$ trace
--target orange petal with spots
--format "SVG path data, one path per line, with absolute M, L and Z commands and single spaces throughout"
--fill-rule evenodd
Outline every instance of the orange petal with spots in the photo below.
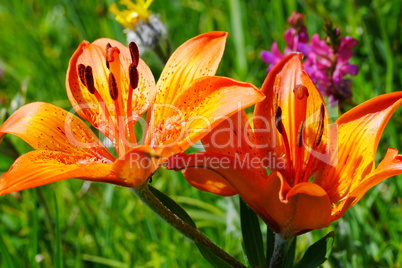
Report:
M 114 158 L 101 142 L 84 122 L 74 115 L 58 107 L 51 104 L 38 102 L 25 105 L 12 114 L 0 128 L 0 139 L 6 134 L 12 134 L 17 136 L 25 141 L 35 149 L 63 152 L 80 156 L 86 156 L 113 161 Z
M 372 171 L 369 175 L 365 177 L 361 183 L 353 188 L 348 194 L 346 198 L 339 203 L 333 211 L 332 220 L 336 220 L 343 216 L 346 211 L 351 207 L 357 203 L 365 195 L 367 191 L 381 182 L 386 179 L 397 175 L 402 174 L 402 155 L 398 155 L 398 150 L 391 148 L 389 148 L 386 155 L 375 170 Z
M 111 171 L 112 164 L 97 162 L 90 158 L 83 158 L 80 156 L 63 152 L 38 150 L 29 152 L 19 157 L 7 172 L 3 173 L 0 179 L 0 195 L 4 195 L 10 193 L 44 185 L 58 181 L 71 178 L 76 178 L 93 181 L 104 182 L 125 186 L 129 186 L 117 178 Z
M 338 203 L 342 199 L 351 191 L 355 188 L 374 170 L 375 158 L 379 141 L 386 126 L 391 117 L 396 110 L 402 103 L 402 91 L 378 96 L 352 109 L 341 116 L 332 127 L 334 132 L 338 132 L 338 150 L 331 165 L 327 165 L 315 182 L 321 185 L 328 193 L 334 203 Z
M 158 91 L 156 101 L 158 103 L 171 104 L 177 95 L 184 89 L 194 80 L 200 77 L 214 75 L 217 69 L 223 54 L 228 33 L 219 31 L 215 31 L 202 34 L 189 40 L 180 46 L 171 56 L 162 72 L 157 84 Z
M 228 34 L 225 32 L 215 31 L 202 34 L 189 40 L 180 46 L 170 57 L 163 70 L 156 86 L 158 90 L 156 98 L 156 106 L 153 107 L 149 125 L 157 125 L 165 118 L 170 111 L 169 105 L 173 104 L 176 97 L 196 79 L 201 77 L 214 75 L 224 52 L 225 45 Z M 147 136 L 148 141 L 152 138 Z
M 156 146 L 168 148 L 175 152 L 182 152 L 199 140 L 204 137 L 216 126 L 221 122 L 227 119 L 235 113 L 265 98 L 257 88 L 250 84 L 236 81 L 228 78 L 220 77 L 204 77 L 196 80 L 178 95 L 171 105 L 157 104 L 164 106 L 165 112 L 165 118 L 159 120 L 157 125 L 150 125 L 147 134 L 148 139 L 144 143 L 152 147 Z

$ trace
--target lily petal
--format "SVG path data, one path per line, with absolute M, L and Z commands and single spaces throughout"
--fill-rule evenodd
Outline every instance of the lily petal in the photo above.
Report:
M 246 114 L 244 110 L 241 110 L 233 115 L 222 122 L 204 137 L 202 140 L 203 145 L 206 151 L 230 156 L 236 156 L 243 157 L 248 154 L 252 154 L 253 152 L 252 147 L 254 147 L 252 131 Z
M 206 152 L 198 153 L 189 155 L 183 154 L 176 154 L 168 159 L 167 169 L 180 170 L 185 169 L 191 173 L 184 177 L 186 178 L 190 184 L 201 190 L 221 195 L 229 196 L 235 194 L 237 191 L 254 200 L 262 199 L 261 198 L 259 190 L 259 185 L 265 178 L 257 171 L 246 162 L 232 156 L 227 156 L 219 154 Z M 249 183 L 249 178 L 253 178 L 254 183 Z M 207 172 L 201 170 L 203 169 L 207 170 Z M 209 176 L 214 173 L 216 175 Z
M 258 131 L 255 136 L 257 144 L 261 147 L 260 152 L 261 156 L 268 155 L 274 151 L 274 156 L 283 157 L 281 156 L 286 155 L 288 165 L 284 165 L 285 170 L 279 170 L 288 179 L 293 178 L 300 179 L 302 173 L 305 166 L 301 163 L 307 163 L 312 149 L 320 151 L 325 150 L 326 144 L 326 128 L 322 127 L 329 123 L 328 113 L 321 95 L 313 82 L 305 71 L 301 61 L 302 54 L 298 53 L 294 53 L 287 56 L 276 65 L 269 73 L 262 87 L 262 91 L 268 97 L 264 100 L 256 105 L 254 114 L 255 118 L 254 124 L 254 128 Z M 292 163 L 298 163 L 294 172 Z M 280 134 L 278 127 L 283 128 Z
M 96 162 L 91 158 L 83 158 L 79 156 L 62 152 L 43 150 L 36 150 L 23 155 L 18 158 L 11 167 L 9 171 L 4 173 L 0 179 L 0 195 L 4 195 L 9 193 L 40 186 L 65 179 L 74 178 L 78 178 L 87 180 L 111 183 L 119 185 L 126 186 L 124 182 L 118 179 L 111 171 L 112 164 L 108 163 Z
M 137 188 L 144 184 L 163 163 L 167 161 L 167 157 L 171 155 L 168 151 L 159 150 L 155 150 L 147 146 L 139 146 L 127 152 L 123 157 L 121 157 L 114 163 L 112 171 L 117 175 L 118 179 L 119 178 L 127 184 L 133 187 Z
M 254 157 L 254 152 L 252 149 L 254 146 L 252 131 L 248 120 L 245 111 L 241 110 L 226 120 L 221 123 L 216 127 L 206 136 L 201 140 L 206 151 L 227 156 L 235 157 L 249 161 Z M 190 168 L 183 170 L 183 175 L 191 185 L 200 190 L 211 192 L 223 196 L 230 196 L 236 194 L 236 192 L 224 178 L 217 173 L 207 169 L 201 168 Z M 259 169 L 262 176 L 267 176 L 266 172 L 264 168 L 256 165 L 255 169 Z
M 183 171 L 183 176 L 185 177 L 189 184 L 201 191 L 205 191 L 216 194 L 222 196 L 231 196 L 237 194 L 237 193 L 224 178 L 214 171 L 208 169 L 202 168 L 195 167 L 197 168 L 188 168 Z
M 114 103 L 110 96 L 108 85 L 108 71 L 106 65 L 105 49 L 84 40 L 79 46 L 71 58 L 68 67 L 66 79 L 66 86 L 68 97 L 73 107 L 80 116 L 85 120 L 91 123 L 95 127 L 102 131 L 110 140 L 114 139 L 110 135 L 109 131 L 105 129 L 108 125 L 107 120 L 112 120 L 111 115 L 105 113 Z M 79 64 L 92 67 L 92 71 L 95 89 L 99 94 L 99 98 L 89 90 L 82 79 L 80 79 L 80 74 L 78 69 Z
M 43 150 L 56 151 L 73 154 L 80 156 L 88 156 L 95 157 L 99 159 L 107 159 L 113 162 L 114 158 L 101 142 L 84 122 L 74 115 L 58 107 L 51 104 L 38 102 L 25 105 L 12 114 L 0 128 L 0 140 L 6 133 L 18 136 L 34 148 Z
M 149 125 L 158 125 L 166 116 L 170 109 L 169 105 L 173 103 L 174 99 L 196 79 L 205 76 L 211 76 L 215 74 L 223 54 L 228 33 L 215 30 L 214 32 L 204 33 L 189 40 L 180 46 L 170 57 L 163 70 L 156 86 L 158 90 L 156 98 L 156 104 L 153 108 L 151 113 Z
M 281 192 L 285 192 L 283 188 L 289 188 L 286 182 L 279 173 L 275 172 L 270 175 L 261 190 L 263 194 L 260 201 L 262 209 L 259 214 L 261 218 L 274 228 L 278 228 L 273 230 L 278 233 L 285 239 L 301 234 L 313 229 L 318 229 L 326 227 L 330 224 L 331 208 L 331 203 L 325 191 L 319 185 L 309 182 L 299 183 L 289 190 L 285 199 L 281 196 Z M 249 203 L 250 207 L 253 204 Z
M 229 156 L 205 152 L 188 155 L 182 154 L 177 154 L 170 158 L 168 162 L 167 169 L 179 170 L 185 168 L 195 168 L 199 169 L 203 168 L 215 173 L 220 176 L 208 178 L 196 176 L 199 175 L 207 175 L 207 173 L 198 173 L 193 176 L 186 177 L 189 183 L 202 190 L 220 194 L 221 192 L 226 193 L 226 188 L 218 189 L 211 180 L 222 177 L 244 200 L 275 232 L 280 233 L 282 237 L 287 238 L 306 232 L 309 230 L 322 228 L 328 226 L 330 222 L 331 208 L 331 203 L 326 193 L 320 186 L 308 182 L 299 184 L 292 188 L 288 185 L 279 172 L 275 171 L 268 177 L 262 176 L 251 164 Z M 282 195 L 283 191 L 287 193 L 284 199 Z
M 373 171 L 375 162 L 375 157 L 378 145 L 384 129 L 395 110 L 402 104 L 402 91 L 378 96 L 354 108 L 341 116 L 332 127 L 337 128 L 338 138 L 338 159 L 334 159 L 333 165 L 327 165 L 318 178 L 316 182 L 322 186 L 328 193 L 333 203 L 337 203 L 364 181 L 365 177 Z
M 157 125 L 151 125 L 147 132 L 148 138 L 144 144 L 154 147 L 156 146 L 168 148 L 176 152 L 181 152 L 187 149 L 193 144 L 204 137 L 217 125 L 238 111 L 264 99 L 264 97 L 258 88 L 248 83 L 239 82 L 228 78 L 220 77 L 203 77 L 194 81 L 184 90 L 177 96 L 172 105 L 168 106 L 164 105 L 165 114 L 165 118 L 161 119 Z
M 386 155 L 375 170 L 370 174 L 357 186 L 353 189 L 341 203 L 337 205 L 335 210 L 333 212 L 332 221 L 336 220 L 343 216 L 346 211 L 351 207 L 357 203 L 365 195 L 367 191 L 381 182 L 386 179 L 397 175 L 402 174 L 402 155 L 398 155 L 398 150 L 391 148 L 389 148 Z
M 171 56 L 162 72 L 157 84 L 158 91 L 156 101 L 158 103 L 167 104 L 171 104 L 177 95 L 194 80 L 200 77 L 206 76 L 210 76 L 215 74 L 223 54 L 228 33 L 219 31 L 215 31 L 202 34 L 189 40 L 180 46 Z

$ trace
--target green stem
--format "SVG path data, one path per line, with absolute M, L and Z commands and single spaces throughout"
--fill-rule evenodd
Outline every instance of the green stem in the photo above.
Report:
M 274 250 L 275 238 L 275 234 L 267 225 L 267 229 L 266 246 L 266 260 L 264 268 L 265 267 L 269 267 L 270 261 L 272 258 Z
M 158 43 L 154 49 L 154 51 L 161 61 L 165 64 L 166 64 L 169 58 L 169 57 L 162 47 L 161 42 L 159 39 Z
M 287 253 L 292 242 L 294 238 L 288 239 L 286 240 L 281 238 L 279 234 L 275 234 L 275 238 L 274 251 L 271 260 L 270 264 L 270 268 L 283 268 L 286 260 Z
M 185 236 L 193 241 L 194 243 L 203 245 L 207 248 L 217 256 L 233 267 L 238 267 L 245 268 L 245 266 L 215 244 L 199 231 L 198 229 L 194 228 L 185 222 L 160 202 L 152 193 L 146 184 L 141 187 L 137 188 L 132 188 L 132 191 L 152 210 L 173 227 Z

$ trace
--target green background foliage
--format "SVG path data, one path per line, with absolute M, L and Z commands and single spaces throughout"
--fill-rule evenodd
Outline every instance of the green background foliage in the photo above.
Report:
M 194 245 L 157 217 L 140 202 L 129 189 L 77 180 L 68 180 L 0 197 L 0 267 L 204 267 L 208 265 Z M 402 2 L 398 0 L 349 1 L 337 0 L 314 1 L 212 0 L 155 0 L 150 9 L 165 22 L 172 47 L 176 47 L 195 35 L 212 30 L 224 30 L 230 33 L 226 50 L 217 74 L 261 85 L 266 75 L 266 66 L 260 58 L 260 50 L 269 49 L 275 39 L 283 49 L 283 34 L 286 27 L 286 19 L 294 9 L 305 14 L 310 35 L 317 33 L 323 36 L 322 26 L 325 18 L 331 18 L 344 35 L 349 35 L 359 40 L 352 63 L 360 65 L 359 75 L 353 78 L 353 101 L 357 104 L 380 94 L 401 89 L 402 65 L 401 40 Z M 0 2 L 0 67 L 5 71 L 0 79 L 0 122 L 20 105 L 35 101 L 46 101 L 71 110 L 65 91 L 65 76 L 69 59 L 82 39 L 92 41 L 103 36 L 126 42 L 122 29 L 107 10 L 113 0 L 58 0 L 15 0 Z M 372 189 L 363 200 L 327 229 L 314 231 L 298 238 L 297 260 L 301 258 L 306 248 L 331 230 L 335 230 L 335 240 L 332 254 L 325 266 L 334 267 L 400 267 L 402 260 L 402 178 L 394 177 Z M 238 197 L 226 198 L 198 191 L 188 185 L 178 172 L 161 169 L 154 177 L 152 185 L 170 196 L 185 208 L 205 234 L 231 254 L 245 263 L 240 227 Z M 0 148 L 0 172 L 6 172 L 16 156 L 31 149 L 15 137 L 7 136 Z M 387 147 L 401 148 L 402 112 L 397 112 L 386 129 L 381 142 L 378 159 L 384 156 Z M 157 78 L 163 66 L 153 53 L 149 53 L 143 56 Z M 263 234 L 266 227 L 261 223 Z

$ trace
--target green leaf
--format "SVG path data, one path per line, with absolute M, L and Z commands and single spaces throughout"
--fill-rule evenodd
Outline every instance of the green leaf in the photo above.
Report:
M 284 267 L 287 268 L 291 268 L 293 266 L 295 257 L 296 245 L 297 239 L 297 235 L 293 240 L 289 248 L 286 256 L 285 265 Z
M 333 243 L 334 236 L 334 232 L 331 232 L 327 234 L 327 235 L 316 242 L 308 248 L 300 262 L 296 264 L 293 268 L 314 268 L 319 266 L 325 262 L 328 258 L 331 252 Z
M 38 247 L 39 241 L 38 243 L 39 231 L 39 220 L 37 204 L 37 192 L 40 191 L 39 188 L 34 188 L 36 189 L 32 191 L 32 201 L 33 205 L 32 214 L 32 229 L 31 234 L 30 253 L 31 263 L 32 267 L 40 267 L 35 259 L 35 258 L 38 253 Z
M 62 268 L 63 266 L 63 261 L 62 242 L 61 236 L 60 223 L 59 210 L 57 200 L 56 194 L 55 196 L 54 194 L 55 214 L 55 239 L 56 243 L 55 247 L 55 267 L 59 267 Z
M 220 268 L 230 268 L 232 267 L 219 257 L 214 254 L 206 247 L 200 244 L 196 244 L 196 245 L 198 248 L 203 257 L 211 264 L 215 267 Z
M 239 197 L 240 203 L 240 209 L 241 227 L 244 244 L 244 248 L 248 261 L 250 267 L 263 267 L 265 262 L 264 249 L 262 236 L 260 227 L 258 217 L 254 211 L 248 207 L 246 203 Z
M 273 255 L 275 242 L 275 235 L 273 231 L 267 226 L 266 246 L 266 262 L 264 267 L 269 267 L 269 264 L 271 259 Z
M 154 196 L 159 199 L 159 201 L 169 209 L 181 219 L 188 224 L 194 228 L 196 228 L 196 225 L 194 221 L 184 209 L 172 199 L 168 196 L 161 192 L 155 188 L 149 185 L 148 187 Z
M 9 252 L 7 248 L 7 246 L 3 239 L 3 237 L 5 237 L 6 236 L 2 233 L 0 237 L 0 255 L 3 262 L 4 267 L 17 267 L 13 262 L 13 257 Z
M 155 196 L 161 202 L 182 220 L 196 229 L 196 225 L 194 221 L 183 208 L 172 199 L 166 195 L 155 188 L 149 185 L 150 190 Z M 204 246 L 200 244 L 195 243 L 203 257 L 215 267 L 221 267 L 226 268 L 226 267 L 230 268 L 231 266 Z

